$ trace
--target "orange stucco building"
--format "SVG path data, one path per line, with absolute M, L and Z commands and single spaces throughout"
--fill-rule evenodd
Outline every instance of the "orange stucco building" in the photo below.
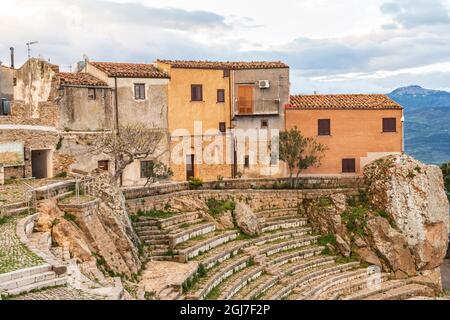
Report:
M 385 95 L 299 95 L 291 97 L 291 102 L 285 111 L 286 131 L 296 126 L 306 137 L 315 137 L 318 142 L 325 144 L 328 148 L 320 166 L 316 168 L 309 168 L 301 173 L 305 175 L 334 175 L 338 174 L 361 175 L 365 165 L 379 158 L 392 154 L 398 154 L 403 152 L 403 108 Z

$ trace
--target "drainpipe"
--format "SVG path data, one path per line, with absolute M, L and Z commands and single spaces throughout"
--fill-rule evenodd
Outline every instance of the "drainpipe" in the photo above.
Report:
M 401 149 L 402 147 L 402 153 L 405 153 L 405 141 L 404 137 L 405 139 L 404 132 L 404 125 L 405 121 L 404 110 L 402 110 L 401 126 L 402 132 L 402 144 Z
M 118 89 L 117 81 L 117 77 L 114 77 L 115 89 L 114 87 L 115 101 L 115 115 L 116 133 L 114 134 L 118 134 L 119 132 L 119 122 L 118 103 L 118 92 L 117 87 Z M 123 180 L 122 174 L 120 177 L 119 185 L 122 186 Z M 117 157 L 115 160 L 115 166 L 117 170 L 118 162 Z

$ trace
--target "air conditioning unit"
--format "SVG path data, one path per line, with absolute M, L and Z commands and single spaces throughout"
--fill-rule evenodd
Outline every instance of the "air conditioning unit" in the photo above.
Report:
M 260 80 L 259 83 L 259 88 L 262 89 L 266 89 L 270 88 L 270 81 L 268 80 Z

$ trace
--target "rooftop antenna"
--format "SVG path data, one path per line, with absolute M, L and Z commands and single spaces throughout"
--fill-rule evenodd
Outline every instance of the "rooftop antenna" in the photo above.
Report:
M 28 52 L 28 59 L 32 58 L 31 57 L 31 45 L 36 44 L 39 42 L 37 41 L 31 41 L 26 43 Z

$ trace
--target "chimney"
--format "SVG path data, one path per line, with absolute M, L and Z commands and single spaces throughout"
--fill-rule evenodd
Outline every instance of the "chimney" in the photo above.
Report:
M 11 57 L 11 68 L 14 68 L 14 47 L 10 47 Z

